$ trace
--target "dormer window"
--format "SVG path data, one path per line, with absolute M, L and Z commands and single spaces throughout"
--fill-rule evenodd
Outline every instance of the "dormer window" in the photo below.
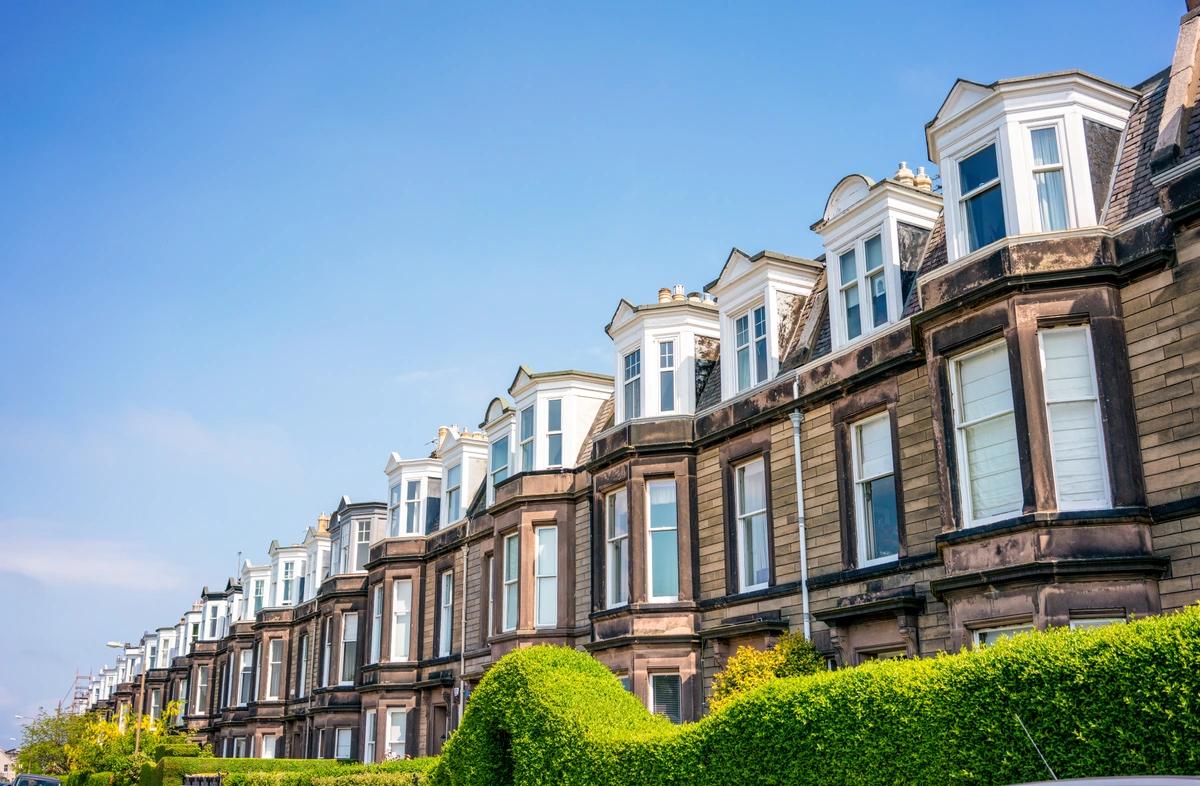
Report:
M 420 534 L 420 516 L 421 504 L 419 480 L 410 480 L 406 482 L 405 503 L 405 534 L 413 535 Z
M 491 464 L 490 468 L 491 480 L 493 488 L 507 478 L 509 474 L 509 436 L 503 436 L 491 444 Z
M 1054 231 L 1066 229 L 1068 225 L 1067 205 L 1063 163 L 1059 151 L 1057 129 L 1053 126 L 1032 129 L 1030 133 L 1033 157 L 1033 176 L 1036 188 L 1041 226 L 1042 231 Z
M 659 345 L 660 370 L 659 375 L 660 403 L 660 412 L 666 413 L 675 411 L 675 354 L 673 341 L 661 341 Z
M 885 274 L 883 247 L 881 235 L 875 234 L 842 253 L 838 256 L 841 287 L 841 299 L 847 340 L 852 340 L 889 322 L 888 288 Z
M 1006 233 L 1002 190 L 995 144 L 993 143 L 960 161 L 958 167 L 964 220 L 967 228 L 968 250 L 973 251 L 1004 237 Z
M 641 352 L 640 348 L 629 353 L 624 356 L 624 372 L 623 376 L 624 392 L 624 409 L 625 419 L 633 419 L 641 417 Z
M 735 318 L 735 340 L 737 371 L 737 391 L 741 392 L 767 379 L 767 326 L 765 306 L 759 306 Z
M 402 494 L 403 486 L 398 483 L 390 487 L 389 496 L 389 536 L 394 537 L 398 536 L 400 532 L 400 524 L 403 511 L 403 498 Z
M 562 399 L 552 399 L 547 402 L 547 421 L 548 467 L 560 467 L 562 463 Z

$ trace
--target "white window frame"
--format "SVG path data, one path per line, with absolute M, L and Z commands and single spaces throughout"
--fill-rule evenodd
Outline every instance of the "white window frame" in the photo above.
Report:
M 403 759 L 406 754 L 407 717 L 408 710 L 404 708 L 392 708 L 387 710 L 387 725 L 386 758 Z M 398 729 L 398 734 L 394 733 Z
M 297 671 L 296 698 L 304 698 L 307 694 L 308 658 L 309 657 L 310 635 L 306 632 L 300 636 Z
M 339 727 L 335 729 L 334 748 L 334 758 L 338 760 L 349 760 L 352 756 L 352 729 L 349 727 Z
M 764 458 L 759 456 L 738 464 L 734 468 L 734 484 L 737 554 L 738 563 L 736 569 L 739 585 L 738 592 L 744 593 L 763 589 L 769 586 L 772 573 L 770 541 L 772 537 L 772 530 L 769 512 L 768 494 L 770 480 Z M 746 549 L 745 532 L 747 519 L 753 527 L 753 517 L 763 515 L 766 534 L 764 545 L 768 565 L 767 569 L 768 577 L 766 581 L 752 584 L 747 583 L 748 577 L 744 574 Z M 763 470 L 763 498 L 765 507 L 752 511 L 742 510 L 743 501 L 740 489 L 742 473 L 755 463 L 762 464 Z
M 854 494 L 857 564 L 860 568 L 898 561 L 899 554 L 890 555 L 869 559 L 866 552 L 867 530 L 869 519 L 866 502 L 866 488 L 869 483 L 892 475 L 894 487 L 898 494 L 899 484 L 895 482 L 895 472 L 890 412 L 884 411 L 853 422 L 850 429 L 852 482 Z M 884 421 L 888 433 L 889 461 L 889 471 L 867 476 L 863 476 L 861 436 L 864 427 L 876 421 Z M 894 496 L 898 534 L 900 525 L 899 500 Z
M 558 468 L 564 466 L 563 421 L 563 399 L 559 398 L 547 399 L 547 430 L 546 434 L 547 446 L 547 466 L 551 468 Z M 554 404 L 558 404 L 558 428 L 554 430 L 552 412 Z M 553 461 L 554 455 L 553 444 L 556 437 L 558 441 L 558 462 Z
M 208 693 L 210 688 L 209 681 L 209 665 L 197 665 L 196 678 L 195 704 L 194 709 L 195 714 L 200 715 L 207 715 L 209 710 L 207 706 L 209 698 Z
M 284 655 L 283 638 L 269 638 L 267 646 L 267 659 L 268 663 L 267 676 L 264 686 L 264 698 L 268 700 L 276 700 L 281 699 Z
M 162 692 L 160 688 L 153 688 L 150 690 L 149 705 L 149 717 L 153 720 L 157 720 L 161 712 L 162 700 Z
M 1066 134 L 1062 117 L 1053 120 L 1028 123 L 1022 126 L 1029 165 L 1029 186 L 1032 197 L 1031 205 L 1038 230 L 1042 232 L 1065 231 L 1079 225 L 1076 219 L 1072 182 L 1064 142 Z M 1036 174 L 1060 170 L 1063 179 L 1064 207 L 1066 227 L 1059 229 L 1048 229 L 1042 223 L 1041 201 L 1038 197 Z M 1050 129 L 1055 132 L 1055 142 L 1059 160 L 1059 164 L 1036 165 L 1032 134 L 1036 131 Z
M 495 439 L 489 446 L 489 478 L 491 486 L 491 501 L 495 500 L 495 487 L 509 477 L 511 458 L 510 435 L 506 432 Z M 496 464 L 498 457 L 503 457 L 503 464 Z M 503 449 L 498 455 L 497 450 L 503 444 Z
M 1060 511 L 1095 510 L 1111 509 L 1112 505 L 1112 494 L 1104 427 L 1101 410 L 1099 384 L 1090 325 L 1063 325 L 1043 327 L 1037 330 L 1040 367 L 1043 378 L 1044 409 L 1047 427 L 1047 438 L 1051 454 L 1051 470 L 1055 485 L 1056 505 Z M 1055 457 L 1051 408 L 1053 404 L 1079 403 L 1092 402 L 1093 421 L 1096 429 L 1100 467 L 1100 477 L 1104 493 L 1101 497 L 1076 503 L 1064 503 L 1061 494 L 1061 485 L 1058 478 Z M 1050 331 L 1082 333 L 1086 347 L 1093 392 L 1092 397 L 1051 399 L 1044 383 L 1046 363 L 1044 337 Z
M 643 361 L 641 345 L 639 345 L 622 354 L 621 371 L 621 383 L 623 415 L 623 420 L 630 420 L 642 417 L 644 407 L 643 403 L 644 385 L 642 385 L 642 369 Z M 633 412 L 629 411 L 631 402 L 633 406 Z
M 353 572 L 362 572 L 366 570 L 366 565 L 370 560 L 370 548 L 372 533 L 372 522 L 368 519 L 355 522 L 353 555 L 354 561 Z
M 254 667 L 253 658 L 253 649 L 248 647 L 239 651 L 238 661 L 237 706 L 247 706 L 253 698 L 252 689 L 252 680 Z
M 733 332 L 733 378 L 735 392 L 741 394 L 771 380 L 770 334 L 770 311 L 765 303 L 760 300 L 752 303 L 737 313 L 731 320 Z M 745 385 L 741 384 L 738 354 L 744 349 L 749 353 L 748 368 L 749 377 Z M 747 319 L 747 340 L 745 344 L 738 343 L 738 322 L 743 319 Z M 758 336 L 756 315 L 761 309 L 763 317 L 763 334 Z M 758 365 L 758 345 L 763 344 L 762 367 Z
M 462 502 L 463 472 L 463 465 L 461 462 L 447 467 L 446 478 L 447 484 L 445 489 L 446 509 L 446 520 L 448 525 L 457 521 L 463 516 Z M 453 482 L 455 473 L 457 469 L 457 481 Z
M 405 485 L 404 481 L 399 481 L 389 487 L 389 509 L 388 513 L 389 527 L 389 537 L 398 537 L 401 532 L 401 520 L 404 514 L 404 489 Z
M 679 585 L 678 562 L 678 517 L 679 513 L 678 488 L 675 477 L 646 479 L 645 487 L 646 563 L 646 595 L 649 602 L 664 603 L 678 602 L 678 590 L 675 595 L 658 596 L 653 593 L 654 581 L 654 557 L 653 532 L 674 531 L 676 536 L 676 553 L 670 563 L 676 566 L 675 578 L 677 590 Z M 654 526 L 651 513 L 651 501 L 650 488 L 655 485 L 671 486 L 674 499 L 675 518 L 671 527 Z
M 971 496 L 969 464 L 966 442 L 966 430 L 987 421 L 1015 413 L 1015 395 L 1011 383 L 1011 360 L 1007 355 L 1007 340 L 1001 337 L 970 350 L 947 358 L 948 362 L 953 426 L 955 431 L 955 441 L 957 472 L 959 484 L 959 499 L 964 529 L 981 526 L 1021 515 L 1023 506 L 1015 511 L 1009 511 L 982 518 L 975 518 Z M 962 405 L 960 389 L 960 364 L 971 357 L 991 350 L 997 346 L 1003 346 L 1010 377 L 1010 409 L 967 422 L 961 420 Z M 1020 451 L 1014 441 L 1014 447 L 1017 451 L 1018 468 L 1021 466 Z
M 485 640 L 491 637 L 494 631 L 494 608 L 495 602 L 493 589 L 494 569 L 494 554 L 489 552 L 484 556 L 483 583 L 484 590 L 487 598 L 486 611 L 486 617 Z
M 382 650 L 383 593 L 383 585 L 381 581 L 372 588 L 372 618 L 370 636 L 369 664 L 379 664 Z
M 450 568 L 440 573 L 438 577 L 439 585 L 439 622 L 437 635 L 438 657 L 445 657 L 451 655 L 453 642 L 453 612 L 454 590 L 454 570 Z
M 418 479 L 407 479 L 404 483 L 404 525 L 403 532 L 407 535 L 420 535 L 422 528 L 422 481 Z M 415 489 L 415 496 L 412 495 Z
M 519 595 L 520 551 L 519 536 L 516 532 L 504 537 L 502 543 L 503 552 L 502 597 L 502 631 L 506 632 L 515 630 L 519 625 Z M 510 555 L 509 542 L 515 543 L 515 548 Z
M 658 339 L 658 388 L 659 410 L 661 414 L 673 414 L 679 411 L 680 394 L 677 383 L 678 379 L 677 370 L 678 363 L 677 342 L 675 337 Z M 664 380 L 670 378 L 671 395 L 669 407 L 663 407 L 664 399 Z
M 265 734 L 261 736 L 260 749 L 260 759 L 276 759 L 276 750 L 275 750 L 277 735 L 271 734 Z
M 326 618 L 325 622 L 322 646 L 322 661 L 321 686 L 326 687 L 330 685 L 332 654 L 333 617 L 331 616 Z
M 363 748 L 362 759 L 363 763 L 375 763 L 377 729 L 376 731 L 377 715 L 377 711 L 373 709 L 364 713 L 363 734 Z
M 630 601 L 629 573 L 630 555 L 630 537 L 628 495 L 627 488 L 623 487 L 610 492 L 605 496 L 606 576 L 606 608 L 615 608 L 628 605 Z M 615 534 L 618 512 L 616 502 L 619 496 L 624 499 L 625 528 L 623 534 Z M 621 585 L 615 586 L 613 564 L 619 565 L 615 574 L 620 574 L 622 581 Z M 621 586 L 625 589 L 624 599 L 618 597 Z M 624 564 L 624 570 L 620 570 L 620 564 Z
M 1100 617 L 1072 616 L 1069 621 L 1069 626 L 1071 630 L 1082 630 L 1103 627 L 1113 624 L 1123 624 L 1128 622 L 1127 618 L 1123 616 L 1118 617 L 1108 616 Z
M 1036 625 L 1032 622 L 1025 622 L 1013 624 L 972 629 L 972 643 L 977 648 L 989 645 L 981 643 L 982 636 L 991 633 L 1013 635 L 1020 633 L 1037 630 Z
M 359 622 L 358 612 L 343 612 L 341 616 L 341 646 L 339 652 L 339 686 L 353 685 L 357 675 L 358 664 Z M 353 637 L 349 636 L 350 628 L 353 628 Z M 350 671 L 347 677 L 347 670 L 348 666 Z M 352 620 L 354 625 L 349 625 Z
M 295 564 L 293 560 L 287 560 L 282 563 L 282 585 L 283 589 L 281 605 L 288 606 L 295 604 Z
M 392 618 L 389 662 L 404 662 L 409 661 L 411 634 L 413 580 L 409 578 L 397 578 L 392 581 Z
M 518 429 L 519 451 L 521 462 L 520 472 L 532 472 L 536 466 L 536 435 L 537 431 L 536 424 L 537 420 L 535 402 L 521 409 L 518 413 Z M 528 415 L 528 433 L 526 433 L 526 419 Z
M 967 209 L 967 202 L 994 187 L 999 187 L 1001 191 L 1001 209 L 1005 226 L 1005 234 L 991 243 L 997 242 L 1013 234 L 1012 220 L 1009 209 L 1009 188 L 1004 175 L 1009 164 L 999 133 L 993 133 L 970 148 L 952 159 L 953 176 L 957 195 L 958 245 L 961 250 L 959 258 L 966 256 L 986 247 L 992 243 L 985 244 L 974 249 L 970 248 L 970 230 Z M 992 145 L 995 149 L 997 168 L 997 177 L 978 186 L 966 193 L 962 193 L 961 170 L 961 163 L 986 149 Z
M 253 616 L 265 606 L 265 580 L 260 578 L 253 579 L 252 602 Z
M 889 269 L 890 245 L 887 241 L 888 225 L 884 223 L 875 225 L 864 231 L 853 241 L 836 254 L 836 263 L 839 287 L 839 328 L 843 344 L 857 342 L 892 324 L 897 320 L 899 312 L 899 294 L 895 292 Z M 859 299 L 859 333 L 852 338 L 849 334 L 849 326 L 845 300 L 847 291 L 851 288 L 857 288 Z M 874 317 L 872 283 L 877 278 L 883 280 L 887 310 L 885 321 L 876 324 Z M 873 240 L 879 241 L 881 263 L 877 268 L 867 271 L 867 243 Z M 855 277 L 849 281 L 842 279 L 841 257 L 854 253 Z
M 534 527 L 534 541 L 535 547 L 534 562 L 534 591 L 535 607 L 534 624 L 536 628 L 553 628 L 557 626 L 558 606 L 557 596 L 558 592 L 558 556 L 557 552 L 558 536 L 557 526 L 550 525 Z M 553 608 L 543 608 L 542 599 L 542 587 L 553 585 Z M 549 558 L 549 565 L 543 560 L 543 549 L 549 545 L 545 540 L 553 540 L 553 549 Z
M 233 747 L 233 758 L 246 758 L 246 738 L 240 736 L 232 739 Z

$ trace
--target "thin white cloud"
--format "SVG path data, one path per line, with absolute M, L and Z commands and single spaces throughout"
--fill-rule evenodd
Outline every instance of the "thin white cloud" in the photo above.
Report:
M 163 561 L 162 556 L 149 554 L 132 544 L 123 541 L 56 537 L 28 538 L 18 536 L 7 540 L 0 566 L 0 572 L 24 577 L 45 585 L 127 589 L 172 589 L 181 586 L 181 570 Z M 15 527 L 10 520 L 0 525 L 0 531 L 12 532 Z

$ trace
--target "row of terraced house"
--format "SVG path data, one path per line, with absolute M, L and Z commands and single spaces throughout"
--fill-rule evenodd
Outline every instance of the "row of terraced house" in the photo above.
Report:
M 924 132 L 941 184 L 905 166 L 880 181 L 853 173 L 836 183 L 813 228 L 825 252 L 816 259 L 734 249 L 701 293 L 666 287 L 644 304 L 621 300 L 606 328 L 613 349 L 611 374 L 518 369 L 508 389 L 486 404 L 477 428 L 442 427 L 428 456 L 387 459 L 385 501 L 341 503 L 220 586 L 205 588 L 177 623 L 150 631 L 93 680 L 92 704 L 122 717 L 182 703 L 181 726 L 223 756 L 383 758 L 438 754 L 488 667 L 513 648 L 545 643 L 581 648 L 605 664 L 652 710 L 684 722 L 702 716 L 713 676 L 740 645 L 766 647 L 786 631 L 804 632 L 835 668 L 878 658 L 925 656 L 980 645 L 1019 629 L 1109 624 L 1177 609 L 1200 598 L 1200 114 L 1195 108 L 1200 12 L 1187 11 L 1171 66 L 1132 88 L 1076 71 L 953 85 Z

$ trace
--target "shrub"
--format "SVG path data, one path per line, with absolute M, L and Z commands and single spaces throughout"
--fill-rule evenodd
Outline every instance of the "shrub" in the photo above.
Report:
M 220 773 L 225 776 L 222 783 L 236 786 L 250 773 L 285 773 L 294 772 L 306 774 L 310 778 L 319 775 L 327 775 L 342 772 L 351 766 L 330 760 L 273 759 L 196 757 L 165 757 L 155 765 L 143 767 L 140 786 L 181 786 L 184 775 Z
M 715 676 L 712 694 L 709 704 L 710 708 L 715 710 L 727 705 L 733 698 L 774 679 L 803 676 L 825 670 L 824 660 L 814 646 L 799 633 L 789 633 L 783 635 L 773 648 L 764 651 L 748 646 L 743 646 L 727 661 L 725 669 Z
M 741 695 L 698 723 L 676 726 L 650 715 L 607 669 L 586 654 L 559 648 L 537 647 L 511 652 L 484 675 L 430 779 L 435 786 L 478 784 L 835 784 L 1009 784 L 1043 779 L 1048 775 L 1017 720 L 1021 719 L 1059 777 L 1135 774 L 1192 774 L 1200 769 L 1200 605 L 1179 613 L 1091 630 L 1024 634 L 983 649 L 925 659 L 871 663 L 855 668 L 771 681 Z
M 203 755 L 202 748 L 195 743 L 189 742 L 182 738 L 176 740 L 163 742 L 147 750 L 149 756 L 156 761 L 168 756 L 175 757 L 198 757 Z

